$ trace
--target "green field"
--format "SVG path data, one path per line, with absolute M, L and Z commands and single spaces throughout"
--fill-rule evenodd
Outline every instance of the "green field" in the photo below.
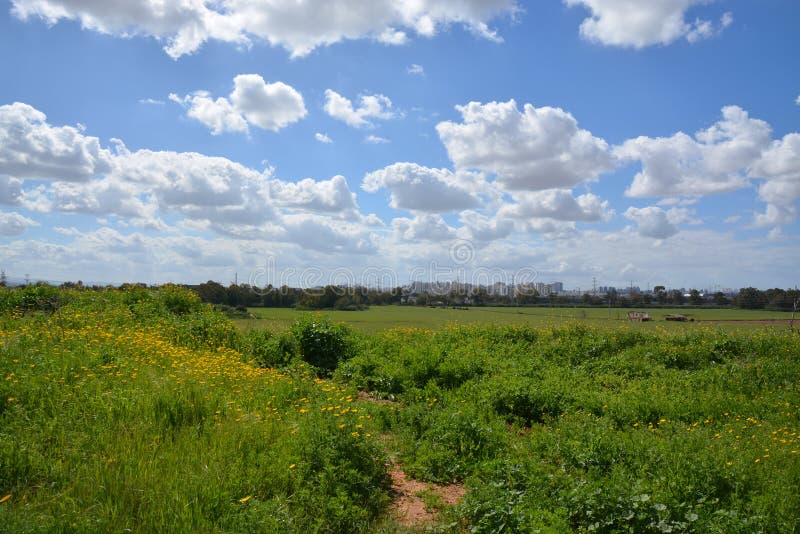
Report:
M 450 324 L 477 324 L 546 326 L 575 321 L 598 327 L 618 327 L 624 325 L 634 328 L 653 329 L 660 327 L 685 329 L 694 327 L 699 324 L 721 326 L 727 329 L 750 329 L 768 326 L 787 327 L 782 323 L 792 318 L 790 313 L 758 310 L 718 309 L 636 309 L 648 312 L 654 321 L 642 324 L 629 323 L 625 318 L 629 309 L 611 308 L 549 308 L 511 307 L 474 307 L 466 309 L 435 308 L 406 306 L 374 306 L 365 311 L 324 311 L 325 315 L 336 321 L 343 322 L 362 332 L 376 332 L 399 326 L 429 329 L 438 329 Z M 284 330 L 304 312 L 287 308 L 249 308 L 249 312 L 255 319 L 236 319 L 237 325 L 244 330 L 265 328 L 275 332 Z M 677 323 L 665 321 L 664 317 L 669 314 L 682 314 L 695 320 L 695 323 Z
M 800 335 L 785 328 L 720 329 L 701 322 L 660 328 L 664 321 L 621 329 L 622 321 L 586 317 L 601 327 L 548 315 L 548 309 L 478 309 L 469 311 L 390 307 L 333 315 L 334 319 L 385 316 L 352 328 L 321 315 L 281 310 L 271 323 L 274 330 L 240 328 L 186 290 L 168 285 L 159 289 L 61 290 L 44 286 L 0 291 L 0 532 L 238 532 L 299 533 L 692 532 L 800 532 Z M 769 315 L 730 311 L 730 319 L 760 320 Z M 409 520 L 407 504 L 415 498 L 421 513 Z M 706 319 L 728 313 L 708 309 Z

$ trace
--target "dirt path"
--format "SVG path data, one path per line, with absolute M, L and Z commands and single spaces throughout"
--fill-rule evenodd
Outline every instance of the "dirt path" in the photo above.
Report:
M 391 513 L 398 525 L 406 527 L 422 527 L 434 524 L 438 514 L 437 506 L 458 504 L 466 493 L 465 489 L 462 485 L 456 484 L 443 485 L 423 482 L 410 478 L 403 470 L 399 464 L 395 464 L 390 472 L 392 479 L 392 490 L 394 497 L 391 509 Z M 433 502 L 434 506 L 426 506 L 426 500 Z
M 444 506 L 451 506 L 460 503 L 466 493 L 464 486 L 460 484 L 439 484 L 424 482 L 411 478 L 403 469 L 401 464 L 394 462 L 390 465 L 392 503 L 390 507 L 390 515 L 399 526 L 415 530 L 436 524 L 440 510 Z M 359 391 L 359 400 L 381 405 L 403 406 L 399 402 L 395 401 L 377 398 L 363 391 Z

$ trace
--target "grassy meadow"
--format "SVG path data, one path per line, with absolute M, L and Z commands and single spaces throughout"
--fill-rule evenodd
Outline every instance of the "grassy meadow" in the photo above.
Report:
M 781 327 L 780 321 L 789 321 L 791 313 L 759 310 L 686 308 L 664 309 L 638 309 L 634 311 L 645 311 L 653 318 L 653 322 L 636 325 L 626 321 L 626 313 L 635 309 L 609 308 L 545 307 L 496 307 L 440 308 L 390 305 L 386 306 L 374 306 L 362 311 L 326 311 L 325 315 L 338 322 L 343 322 L 361 332 L 372 333 L 398 327 L 437 329 L 453 324 L 470 325 L 523 325 L 541 327 L 572 323 L 580 323 L 599 328 L 618 328 L 622 326 L 652 330 L 657 326 L 684 330 L 703 322 L 705 327 L 710 323 L 729 329 L 748 329 L 761 328 L 773 321 Z M 276 332 L 285 330 L 305 312 L 290 308 L 249 308 L 252 319 L 236 319 L 236 323 L 242 330 L 267 329 Z M 681 314 L 696 321 L 694 323 L 665 322 L 664 317 L 670 314 Z
M 76 291 L 35 288 L 0 290 L 0 531 L 373 532 L 790 532 L 800 530 L 800 338 L 786 328 L 729 329 L 712 323 L 594 326 L 590 317 L 552 318 L 546 309 L 507 309 L 453 310 L 389 307 L 325 316 L 284 310 L 243 329 L 180 288 Z M 435 513 L 433 522 L 408 526 L 397 520 L 390 473 L 399 466 L 413 479 L 433 484 L 457 484 L 467 490 L 462 500 L 451 507 L 426 494 L 426 506 Z M 387 315 L 360 324 L 356 318 L 379 312 Z

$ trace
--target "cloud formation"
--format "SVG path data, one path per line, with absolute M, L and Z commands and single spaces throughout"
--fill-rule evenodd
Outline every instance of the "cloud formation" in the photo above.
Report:
M 266 130 L 277 131 L 284 128 L 306 116 L 307 112 L 302 95 L 294 88 L 282 82 L 266 83 L 259 74 L 240 74 L 233 79 L 234 88 L 229 97 L 219 97 L 215 99 L 206 91 L 198 91 L 183 97 L 173 94 L 168 95 L 171 100 L 187 108 L 187 115 L 210 128 L 212 135 L 218 135 L 224 132 L 248 132 L 250 125 Z
M 324 107 L 325 112 L 332 117 L 356 128 L 372 126 L 374 124 L 368 119 L 378 119 L 385 120 L 395 117 L 391 100 L 387 97 L 380 94 L 360 96 L 359 100 L 360 104 L 356 107 L 351 100 L 328 88 L 325 92 L 326 101 Z
M 552 189 L 535 192 L 516 192 L 511 196 L 517 203 L 504 205 L 499 212 L 500 216 L 516 219 L 547 218 L 560 221 L 587 222 L 593 222 L 610 219 L 614 211 L 609 209 L 609 203 L 590 193 L 574 197 L 570 190 L 560 189 Z
M 127 224 L 164 231 L 174 231 L 163 220 L 177 217 L 177 225 L 245 239 L 268 238 L 276 241 L 287 240 L 300 246 L 322 246 L 319 235 L 331 236 L 330 243 L 352 242 L 362 250 L 369 250 L 369 231 L 363 226 L 354 195 L 342 176 L 320 181 L 305 179 L 294 184 L 274 178 L 272 169 L 258 171 L 222 157 L 213 157 L 191 152 L 154 151 L 145 149 L 130 151 L 120 140 L 114 140 L 112 149 L 101 147 L 98 138 L 85 136 L 75 128 L 50 126 L 42 113 L 27 105 L 0 106 L 0 139 L 16 140 L 0 147 L 0 202 L 40 212 L 57 212 L 116 217 Z M 17 233 L 33 222 L 21 215 L 11 214 L 3 217 L 3 232 Z M 314 226 L 320 227 L 314 232 L 305 232 Z
M 45 114 L 24 103 L 0 106 L 0 174 L 20 177 L 70 181 L 84 181 L 99 173 L 108 172 L 110 168 L 111 157 L 109 151 L 101 147 L 99 141 L 96 137 L 85 136 L 78 128 L 70 126 L 53 127 L 47 124 Z
M 196 52 L 206 41 L 215 40 L 248 47 L 254 39 L 285 48 L 294 56 L 304 56 L 318 47 L 354 39 L 370 39 L 387 44 L 404 44 L 410 39 L 409 32 L 429 38 L 451 24 L 463 25 L 477 35 L 494 40 L 500 38 L 487 24 L 497 16 L 514 13 L 517 9 L 515 0 L 423 0 L 411 2 L 404 0 L 309 0 L 302 2 L 291 0 L 180 0 L 165 2 L 154 0 L 105 0 L 101 2 L 74 0 L 12 0 L 12 14 L 21 19 L 39 18 L 52 25 L 64 19 L 79 21 L 83 28 L 103 33 L 122 36 L 139 35 L 150 36 L 165 42 L 165 50 L 173 59 Z
M 492 102 L 485 104 L 474 102 L 455 108 L 463 115 L 461 124 L 448 121 L 439 123 L 436 128 L 450 158 L 457 169 L 467 170 L 472 169 L 495 175 L 496 181 L 509 190 L 532 191 L 556 188 L 570 188 L 582 182 L 596 179 L 601 174 L 614 168 L 615 162 L 605 141 L 580 128 L 572 115 L 558 108 L 545 107 L 537 108 L 527 103 L 520 112 L 514 99 L 507 102 Z
M 477 183 L 480 179 L 467 173 L 455 174 L 447 169 L 428 168 L 414 163 L 403 162 L 394 164 L 368 174 L 364 177 L 362 189 L 373 194 L 383 188 L 390 192 L 390 207 L 404 210 L 437 213 L 445 213 L 481 206 L 481 201 L 477 193 Z
M 30 227 L 35 226 L 39 226 L 39 224 L 34 221 L 15 212 L 5 212 L 0 209 L 0 236 L 16 236 L 22 234 Z
M 643 136 L 629 140 L 614 149 L 615 155 L 622 160 L 641 162 L 642 168 L 626 191 L 627 196 L 640 198 L 663 196 L 671 197 L 686 196 L 700 196 L 736 190 L 747 185 L 747 169 L 758 160 L 771 141 L 771 128 L 765 121 L 750 118 L 746 111 L 736 106 L 727 106 L 722 109 L 722 119 L 707 129 L 697 132 L 694 138 L 680 131 L 670 137 L 652 138 Z
M 638 49 L 653 45 L 668 45 L 681 38 L 693 42 L 714 36 L 732 24 L 733 18 L 732 13 L 724 13 L 716 24 L 709 20 L 697 18 L 693 21 L 687 21 L 687 11 L 693 6 L 707 3 L 707 0 L 653 0 L 634 2 L 627 0 L 563 0 L 569 6 L 582 6 L 589 10 L 592 15 L 584 20 L 580 27 L 580 35 L 590 41 L 612 46 L 628 47 Z
M 640 236 L 658 239 L 666 239 L 678 233 L 678 229 L 669 219 L 667 212 L 660 208 L 655 206 L 650 206 L 643 208 L 629 207 L 624 214 L 625 217 L 637 223 L 637 231 Z

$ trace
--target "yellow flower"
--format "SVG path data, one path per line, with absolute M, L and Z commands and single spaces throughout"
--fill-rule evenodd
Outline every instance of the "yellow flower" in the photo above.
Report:
M 252 498 L 251 494 L 240 499 L 239 500 L 240 503 L 245 503 L 251 499 Z
M 7 494 L 1 498 L 0 499 L 0 503 L 3 503 L 7 501 L 11 498 L 11 494 Z
M 296 464 L 291 464 L 289 467 L 289 469 L 294 469 L 296 466 Z

